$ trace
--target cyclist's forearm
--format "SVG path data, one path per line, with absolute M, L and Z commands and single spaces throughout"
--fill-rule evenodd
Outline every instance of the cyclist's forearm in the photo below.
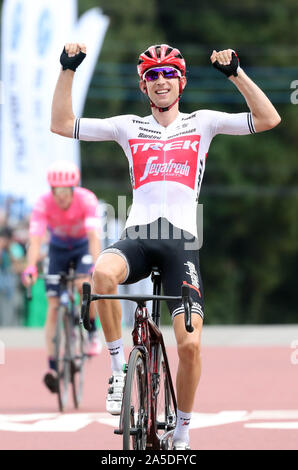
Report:
M 248 77 L 242 69 L 238 73 L 237 77 L 233 76 L 229 77 L 233 82 L 244 97 L 251 112 L 253 117 L 255 128 L 257 132 L 268 130 L 278 125 L 281 119 L 277 111 L 271 102 L 261 89 Z
M 101 246 L 100 242 L 99 237 L 96 231 L 93 231 L 88 233 L 89 249 L 89 253 L 91 254 L 94 265 L 99 255 L 101 250 Z
M 41 245 L 42 241 L 42 237 L 38 236 L 31 236 L 29 241 L 29 245 L 27 253 L 27 266 L 36 266 L 36 265 L 40 258 Z
M 51 131 L 58 134 L 68 137 L 73 137 L 73 126 L 75 117 L 73 112 L 72 103 L 72 86 L 73 82 L 74 72 L 70 70 L 61 70 L 56 86 L 53 98 L 52 105 L 51 127 Z

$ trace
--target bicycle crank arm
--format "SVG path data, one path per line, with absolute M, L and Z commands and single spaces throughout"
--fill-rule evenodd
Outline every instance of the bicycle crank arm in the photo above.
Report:
M 139 439 L 141 437 L 142 431 L 138 428 L 131 428 L 130 431 L 130 435 L 139 435 Z M 119 435 L 123 435 L 123 430 L 121 429 L 114 429 L 114 434 Z

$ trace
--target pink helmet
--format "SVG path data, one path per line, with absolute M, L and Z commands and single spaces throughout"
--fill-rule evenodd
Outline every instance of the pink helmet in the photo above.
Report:
M 48 170 L 47 176 L 48 182 L 51 187 L 70 187 L 77 186 L 80 180 L 80 172 L 77 166 L 73 162 L 65 160 L 58 160 L 53 162 Z
M 150 47 L 144 52 L 140 55 L 137 68 L 140 78 L 142 79 L 144 73 L 147 69 L 161 65 L 169 65 L 176 66 L 181 72 L 183 76 L 185 75 L 186 67 L 185 61 L 181 54 L 179 50 L 170 46 L 166 44 L 159 45 L 154 45 Z

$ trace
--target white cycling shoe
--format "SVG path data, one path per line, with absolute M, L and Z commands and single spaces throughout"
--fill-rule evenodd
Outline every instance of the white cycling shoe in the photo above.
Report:
M 190 450 L 190 447 L 188 443 L 181 441 L 178 440 L 173 442 L 173 450 L 179 450 L 177 451 L 186 450 Z
M 114 371 L 112 376 L 110 377 L 109 382 L 110 386 L 108 390 L 108 394 L 106 400 L 106 409 L 110 414 L 115 415 L 120 415 L 121 411 L 125 378 L 124 372 L 120 371 Z

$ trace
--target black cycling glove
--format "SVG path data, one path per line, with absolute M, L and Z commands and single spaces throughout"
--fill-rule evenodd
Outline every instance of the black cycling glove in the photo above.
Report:
M 214 67 L 219 70 L 223 73 L 228 77 L 232 76 L 230 75 L 237 76 L 238 76 L 237 70 L 240 63 L 238 58 L 237 54 L 233 52 L 232 55 L 232 59 L 229 65 L 225 65 L 219 64 L 220 63 L 216 60 L 213 64 Z
M 77 53 L 74 57 L 69 57 L 65 50 L 65 46 L 60 57 L 60 62 L 63 68 L 63 70 L 69 69 L 75 72 L 77 67 L 78 67 L 85 58 L 86 54 L 81 51 L 78 55 Z

